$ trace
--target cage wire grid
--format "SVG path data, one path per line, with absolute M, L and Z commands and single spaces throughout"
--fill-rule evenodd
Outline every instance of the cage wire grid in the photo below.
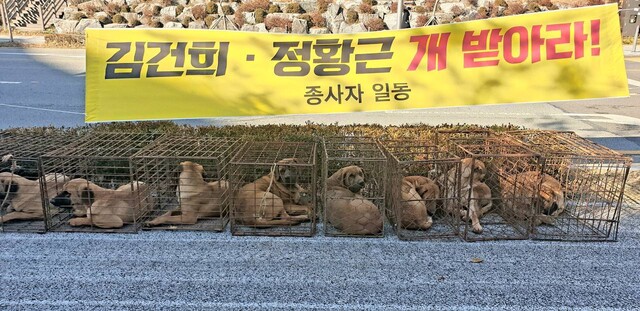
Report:
M 536 210 L 537 201 L 541 181 L 524 179 L 527 174 L 539 175 L 543 164 L 542 157 L 525 146 L 512 141 L 505 141 L 493 135 L 488 135 L 483 138 L 475 136 L 468 139 L 462 138 L 456 138 L 449 141 L 449 145 L 460 158 L 469 158 L 471 170 L 469 177 L 465 179 L 465 165 L 461 165 L 461 200 L 463 220 L 461 224 L 460 233 L 462 238 L 467 241 L 501 240 L 528 239 Z M 468 207 L 472 204 L 486 206 L 488 210 L 484 215 L 479 215 L 479 221 L 482 228 L 480 233 L 472 226 L 470 209 Z M 490 191 L 490 195 L 483 200 L 472 198 L 472 190 L 476 179 L 485 184 Z M 487 174 L 483 177 L 477 176 L 476 167 L 480 167 L 483 163 Z
M 232 197 L 230 225 L 232 235 L 283 236 L 313 236 L 316 230 L 317 214 L 317 167 L 316 152 L 317 144 L 313 142 L 294 142 L 278 141 L 266 142 L 248 141 L 238 151 L 229 164 L 229 175 Z
M 565 196 L 565 211 L 561 214 L 556 216 L 553 224 L 534 227 L 532 239 L 549 240 L 590 241 L 617 241 L 618 226 L 623 209 L 624 190 L 632 159 L 619 153 L 585 139 L 572 132 L 564 132 L 529 130 L 527 131 L 511 131 L 506 134 L 508 138 L 517 140 L 528 144 L 530 148 L 542 154 L 545 161 L 544 172 L 558 180 L 562 186 L 562 190 Z
M 78 139 L 80 135 L 74 132 L 28 131 L 6 131 L 0 134 L 0 182 L 4 186 L 0 191 L 0 204 L 5 203 L 0 208 L 0 232 L 44 232 L 48 229 L 47 214 L 50 199 L 60 191 L 65 181 L 65 176 L 58 174 L 50 174 L 45 177 L 42 171 L 40 156 L 70 143 Z M 11 186 L 15 192 L 7 191 Z
M 65 187 L 72 204 L 65 204 L 49 210 L 48 217 L 51 231 L 66 232 L 119 232 L 134 233 L 138 231 L 141 219 L 151 207 L 152 203 L 148 201 L 148 185 L 134 179 L 132 161 L 134 154 L 151 143 L 161 135 L 154 133 L 130 133 L 96 132 L 79 139 L 73 143 L 42 155 L 42 169 L 45 174 L 52 173 L 63 174 L 71 179 Z
M 242 143 L 240 139 L 202 136 L 189 136 L 173 134 L 166 134 L 136 153 L 133 157 L 135 179 L 144 182 L 149 188 L 147 201 L 153 202 L 152 207 L 142 220 L 143 230 L 187 230 L 224 231 L 229 219 L 229 207 L 231 198 L 228 177 L 228 167 L 230 160 Z M 202 173 L 194 170 L 195 165 L 201 165 L 203 169 Z
M 381 140 L 380 142 L 385 150 L 389 164 L 386 211 L 387 217 L 400 240 L 410 240 L 450 239 L 459 237 L 460 215 L 450 213 L 445 206 L 459 205 L 460 195 L 460 158 L 450 153 L 441 151 L 439 147 L 431 141 L 401 140 Z M 415 179 L 415 175 L 429 180 L 419 179 L 422 183 L 421 187 L 408 187 L 409 184 L 403 184 L 403 178 L 408 177 L 407 183 Z M 437 188 L 436 196 L 429 195 L 425 197 L 418 191 L 426 191 L 425 185 L 435 184 Z M 451 171 L 455 177 L 451 180 L 445 175 Z M 426 223 L 430 217 L 432 222 L 428 229 Z M 423 227 L 417 225 L 418 220 L 423 221 Z M 405 191 L 403 196 L 403 186 Z
M 375 138 L 363 136 L 337 136 L 335 137 L 324 137 L 322 141 L 322 185 L 323 227 L 325 236 L 342 237 L 383 237 L 385 232 L 386 189 L 387 177 L 387 158 L 382 148 Z M 364 171 L 364 186 L 356 196 L 345 188 L 343 192 L 336 192 L 328 188 L 327 180 L 341 169 L 351 166 L 358 166 Z M 377 226 L 379 220 L 381 229 L 377 232 L 372 229 L 366 229 L 366 227 L 372 228 Z M 336 216 L 332 220 L 340 224 L 336 225 L 331 223 L 332 214 Z M 359 226 L 365 229 L 358 232 Z M 365 208 L 371 204 L 370 211 Z M 331 210 L 334 204 L 339 208 L 333 207 L 336 210 Z

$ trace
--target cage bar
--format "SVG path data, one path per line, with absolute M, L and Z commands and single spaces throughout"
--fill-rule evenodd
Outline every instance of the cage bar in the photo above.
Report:
M 387 171 L 387 159 L 382 149 L 375 139 L 368 137 L 346 136 L 342 137 L 328 137 L 323 139 L 323 150 L 322 173 L 323 189 L 322 193 L 323 203 L 323 223 L 325 235 L 330 236 L 375 237 L 384 237 L 384 220 L 386 193 Z
M 149 186 L 148 199 L 155 203 L 143 221 L 143 229 L 223 231 L 228 223 L 229 215 L 230 192 L 227 172 L 229 162 L 241 143 L 238 139 L 202 136 L 166 134 L 135 154 L 133 158 L 134 163 L 135 179 L 143 182 Z
M 451 214 L 445 207 L 459 204 L 460 196 L 459 174 L 460 168 L 460 158 L 450 153 L 441 151 L 432 141 L 400 140 L 381 141 L 389 160 L 386 215 L 399 238 L 405 240 L 450 239 L 459 237 L 460 215 Z M 456 178 L 450 179 L 445 177 L 445 173 L 451 171 Z
M 229 168 L 229 176 L 233 196 L 231 214 L 231 231 L 233 235 L 286 236 L 314 236 L 316 228 L 316 186 L 317 182 L 316 147 L 316 142 L 261 142 L 251 141 L 244 144 L 232 159 Z
M 160 135 L 148 133 L 121 133 L 95 132 L 72 143 L 42 155 L 42 169 L 45 174 L 54 173 L 63 174 L 71 179 L 52 201 L 57 209 L 50 209 L 48 215 L 51 231 L 72 232 L 137 232 L 142 216 L 148 212 L 153 204 L 150 199 L 148 185 L 133 178 L 132 156 Z
M 597 241 L 616 241 L 624 193 L 624 188 L 632 160 L 628 157 L 583 138 L 572 132 L 556 131 L 526 130 L 528 131 L 512 131 L 507 133 L 506 137 L 525 143 L 533 150 L 543 155 L 545 161 L 544 172 L 559 182 L 564 196 L 564 208 L 559 207 L 550 215 L 544 215 L 543 207 L 539 207 L 538 217 L 551 217 L 550 221 L 533 227 L 532 238 L 542 240 Z
M 447 148 L 453 148 L 453 152 L 461 158 L 460 177 L 460 187 L 461 205 L 451 210 L 459 209 L 462 219 L 460 231 L 461 237 L 467 241 L 497 240 L 528 239 L 534 217 L 536 201 L 541 181 L 537 177 L 541 175 L 543 161 L 540 155 L 532 151 L 522 144 L 514 141 L 504 140 L 492 133 L 484 134 L 484 136 L 458 137 L 448 140 Z
M 61 174 L 52 173 L 45 176 L 42 173 L 40 157 L 41 155 L 76 141 L 81 136 L 77 132 L 67 131 L 56 131 L 42 130 L 34 131 L 19 129 L 5 131 L 0 134 L 0 232 L 45 232 L 49 226 L 46 215 L 49 207 L 49 199 L 56 195 L 61 189 L 67 177 Z

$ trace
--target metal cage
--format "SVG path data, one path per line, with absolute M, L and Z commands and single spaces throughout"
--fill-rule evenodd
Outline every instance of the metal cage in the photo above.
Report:
M 231 214 L 231 231 L 233 235 L 290 236 L 314 236 L 316 228 L 316 221 L 317 183 L 316 146 L 316 142 L 261 142 L 251 141 L 244 144 L 232 159 L 229 165 L 229 178 L 233 195 Z
M 68 131 L 7 131 L 0 134 L 0 232 L 45 232 L 49 226 L 46 217 L 50 199 L 58 193 L 67 179 L 61 174 L 42 175 L 40 156 L 46 153 L 79 139 L 79 133 Z
M 387 159 L 379 144 L 373 138 L 365 137 L 344 136 L 323 138 L 322 183 L 323 219 L 324 233 L 328 236 L 379 237 L 384 237 L 384 222 L 387 173 Z M 360 174 L 357 168 L 361 169 Z
M 460 177 L 460 187 L 461 205 L 452 209 L 458 209 L 463 220 L 460 235 L 467 241 L 522 239 L 529 238 L 534 216 L 536 201 L 539 195 L 540 180 L 534 176 L 540 176 L 542 169 L 542 157 L 525 146 L 513 141 L 506 141 L 490 134 L 481 139 L 476 136 L 470 138 L 468 144 L 464 137 L 452 140 L 450 146 L 454 148 L 455 153 L 461 158 Z
M 49 210 L 48 216 L 51 231 L 78 232 L 135 232 L 139 229 L 141 217 L 147 213 L 153 203 L 148 201 L 148 185 L 133 179 L 132 156 L 153 141 L 159 135 L 155 134 L 145 134 L 96 132 L 85 136 L 74 143 L 63 146 L 42 156 L 42 169 L 45 174 L 52 173 L 63 174 L 72 179 L 65 185 L 64 190 L 51 201 L 58 208 Z
M 531 238 L 543 240 L 600 241 L 617 241 L 617 235 L 625 184 L 632 160 L 619 153 L 580 137 L 572 132 L 530 130 L 508 132 L 507 137 L 514 138 L 528 145 L 533 150 L 543 155 L 545 161 L 544 172 L 557 180 L 561 185 L 564 196 L 564 212 L 548 215 L 543 215 L 539 212 L 540 217 L 552 217 L 551 221 L 534 226 Z
M 237 139 L 201 136 L 192 136 L 165 134 L 133 156 L 135 179 L 149 185 L 149 198 L 154 204 L 143 222 L 143 229 L 224 231 L 228 220 L 230 196 L 227 166 L 241 142 Z
M 460 216 L 451 213 L 444 207 L 459 205 L 460 195 L 459 175 L 460 167 L 460 158 L 447 152 L 442 151 L 431 141 L 401 140 L 381 141 L 389 160 L 387 195 L 387 217 L 399 238 L 403 240 L 417 240 L 457 238 L 459 234 Z M 452 172 L 455 178 L 451 179 L 445 177 L 447 172 Z

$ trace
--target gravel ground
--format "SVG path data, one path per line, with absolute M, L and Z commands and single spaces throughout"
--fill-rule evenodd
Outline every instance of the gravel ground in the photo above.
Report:
M 0 310 L 193 310 L 529 310 L 638 310 L 640 306 L 640 216 L 628 216 L 621 224 L 618 242 L 584 243 L 528 241 L 504 241 L 468 243 L 456 241 L 403 242 L 394 236 L 378 239 L 334 238 L 320 236 L 305 238 L 232 237 L 229 233 L 146 231 L 136 234 L 90 234 L 84 233 L 0 234 Z M 483 259 L 481 263 L 472 263 L 473 258 Z

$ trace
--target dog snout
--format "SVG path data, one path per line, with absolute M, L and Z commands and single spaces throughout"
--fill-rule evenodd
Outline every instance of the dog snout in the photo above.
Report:
M 57 196 L 50 200 L 50 204 L 60 208 L 72 208 L 72 204 L 69 193 L 65 191 Z

